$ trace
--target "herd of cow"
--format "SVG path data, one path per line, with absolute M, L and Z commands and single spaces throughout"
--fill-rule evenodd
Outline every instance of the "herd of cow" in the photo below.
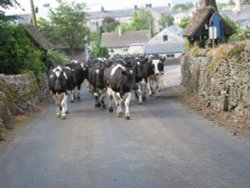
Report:
M 139 104 L 143 104 L 147 96 L 151 96 L 154 95 L 159 96 L 159 78 L 164 72 L 164 62 L 165 58 L 158 55 L 152 55 L 147 57 L 143 56 L 135 57 L 111 58 L 106 60 L 100 59 L 91 59 L 84 63 L 73 60 L 68 64 L 63 67 L 58 66 L 51 70 L 49 76 L 49 88 L 57 107 L 57 116 L 65 119 L 68 112 L 67 101 L 68 94 L 71 96 L 71 102 L 73 102 L 77 99 L 80 99 L 80 89 L 83 82 L 87 80 L 89 84 L 89 90 L 95 98 L 95 107 L 99 107 L 106 108 L 105 99 L 107 99 L 108 108 L 111 113 L 113 110 L 113 101 L 115 101 L 117 117 L 122 117 L 124 114 L 126 119 L 130 119 L 130 114 L 129 107 L 133 89 L 135 92 L 135 96 L 139 99 Z M 125 114 L 122 109 L 123 102 L 125 107 Z

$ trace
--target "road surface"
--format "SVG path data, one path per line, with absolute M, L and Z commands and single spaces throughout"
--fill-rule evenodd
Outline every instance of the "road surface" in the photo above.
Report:
M 165 75 L 166 81 L 162 84 L 165 88 L 161 93 L 161 98 L 149 98 L 144 105 L 138 105 L 134 99 L 131 105 L 131 120 L 120 119 L 116 118 L 115 113 L 110 113 L 106 110 L 94 108 L 94 101 L 86 90 L 81 102 L 69 105 L 70 113 L 66 120 L 61 120 L 55 116 L 55 105 L 51 104 L 38 115 L 27 123 L 9 143 L 0 152 L 0 188 L 7 188 L 250 188 L 250 145 L 248 141 L 231 135 L 227 130 L 203 118 L 181 103 L 176 95 L 170 94 L 180 82 L 179 66 L 168 66 Z

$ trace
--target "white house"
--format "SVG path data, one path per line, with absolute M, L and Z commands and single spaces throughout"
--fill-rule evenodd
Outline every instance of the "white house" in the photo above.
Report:
M 101 45 L 109 50 L 109 53 L 111 57 L 117 54 L 122 55 L 129 55 L 144 54 L 144 47 L 146 43 L 150 40 L 150 31 L 148 30 L 142 30 L 138 31 L 134 31 L 120 32 L 122 31 L 117 32 L 105 33 L 102 34 Z
M 164 29 L 158 34 L 149 41 L 145 46 L 145 54 L 160 54 L 167 57 L 168 58 L 176 58 L 180 56 L 184 51 L 184 40 L 182 36 L 181 37 L 182 28 L 181 28 L 178 26 L 171 26 Z

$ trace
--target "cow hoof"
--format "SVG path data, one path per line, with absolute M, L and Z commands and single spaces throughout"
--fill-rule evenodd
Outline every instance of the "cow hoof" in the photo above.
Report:
M 143 102 L 139 102 L 139 105 L 143 105 Z
M 95 107 L 98 108 L 102 105 L 99 104 L 95 104 Z
M 142 100 L 145 101 L 146 101 L 146 97 L 142 97 Z
M 126 116 L 126 120 L 130 120 L 130 116 Z
M 62 116 L 61 119 L 64 119 L 62 120 L 66 119 L 66 116 Z
M 112 113 L 113 112 L 113 108 L 109 108 L 109 112 Z
M 60 118 L 62 116 L 59 114 L 57 114 L 57 118 Z
M 102 106 L 103 109 L 106 109 L 106 105 L 104 103 Z
M 66 114 L 69 114 L 69 111 L 65 111 Z
M 72 100 L 69 102 L 73 103 L 76 101 Z

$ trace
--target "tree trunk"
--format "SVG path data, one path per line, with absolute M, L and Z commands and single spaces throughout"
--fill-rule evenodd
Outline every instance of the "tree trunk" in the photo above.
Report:
M 205 6 L 211 6 L 215 8 L 215 10 L 219 10 L 217 8 L 216 0 L 205 0 Z

